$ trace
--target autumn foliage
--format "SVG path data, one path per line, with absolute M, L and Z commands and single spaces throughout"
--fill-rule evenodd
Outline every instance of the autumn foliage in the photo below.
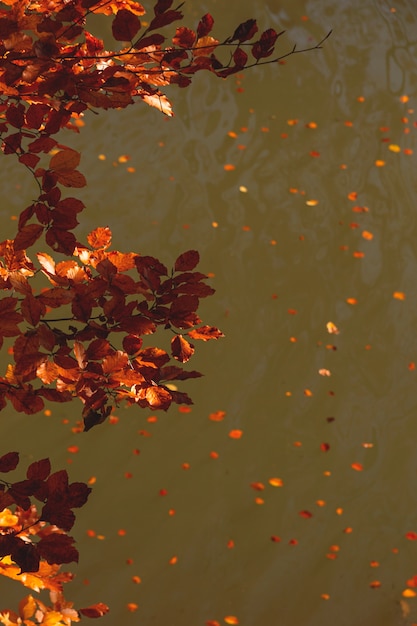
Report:
M 81 401 L 84 431 L 104 421 L 119 404 L 166 410 L 172 403 L 191 404 L 191 398 L 172 383 L 202 376 L 199 372 L 183 368 L 195 351 L 194 342 L 221 338 L 219 329 L 204 324 L 197 313 L 200 300 L 214 293 L 205 274 L 195 270 L 200 258 L 196 250 L 185 251 L 169 268 L 156 258 L 111 249 L 111 229 L 97 226 L 84 243 L 78 240 L 75 230 L 85 205 L 67 191 L 84 187 L 87 180 L 78 168 L 81 155 L 56 138 L 63 128 L 79 132 L 79 120 L 88 110 L 122 109 L 140 99 L 171 117 L 172 107 L 162 89 L 172 84 L 187 88 L 196 72 L 206 70 L 222 78 L 254 65 L 281 60 L 298 49 L 271 59 L 279 34 L 271 28 L 259 34 L 256 20 L 248 19 L 222 42 L 212 36 L 213 17 L 206 13 L 193 30 L 180 24 L 169 37 L 159 31 L 183 19 L 180 7 L 172 7 L 172 0 L 157 0 L 149 13 L 135 0 L 6 0 L 0 7 L 0 132 L 3 155 L 12 155 L 34 179 L 38 197 L 19 214 L 16 237 L 0 242 L 0 344 L 12 357 L 0 379 L 0 411 L 10 403 L 15 411 L 31 414 L 41 411 L 47 402 Z M 63 598 L 62 585 L 73 575 L 59 571 L 61 564 L 79 560 L 73 537 L 68 535 L 75 521 L 73 509 L 84 505 L 91 489 L 83 483 L 70 483 L 66 470 L 52 472 L 48 458 L 28 465 L 25 479 L 14 482 L 0 481 L 0 573 L 18 580 L 33 590 L 48 589 L 52 598 L 50 608 L 30 595 L 21 602 L 18 612 L 0 612 L 1 624 L 69 624 L 83 616 L 99 617 L 109 610 L 102 603 L 77 611 Z M 110 20 L 115 50 L 106 50 L 103 41 L 87 30 L 88 18 L 94 14 L 104 14 Z M 0 457 L 0 473 L 15 470 L 20 458 L 15 451 Z M 162 349 L 148 342 L 159 327 L 170 333 L 169 347 Z M 220 60 L 219 50 L 226 51 L 226 60 Z

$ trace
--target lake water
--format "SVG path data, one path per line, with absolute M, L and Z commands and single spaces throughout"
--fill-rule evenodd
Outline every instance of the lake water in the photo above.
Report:
M 70 431 L 81 413 L 78 404 L 52 407 L 52 416 L 21 416 L 3 410 L 2 449 L 20 449 L 25 461 L 50 456 L 56 468 L 67 466 L 72 480 L 97 479 L 88 505 L 80 510 L 74 530 L 81 556 L 75 581 L 67 587 L 67 595 L 79 608 L 100 600 L 112 607 L 100 624 L 142 624 L 146 626 L 204 626 L 209 621 L 247 626 L 388 626 L 417 624 L 417 598 L 407 582 L 417 574 L 417 543 L 405 535 L 417 532 L 416 474 L 417 470 L 417 229 L 417 4 L 412 0 L 227 0 L 188 0 L 185 8 L 191 26 L 208 10 L 224 36 L 243 20 L 256 16 L 261 26 L 285 30 L 280 49 L 309 47 L 334 29 L 323 49 L 290 57 L 285 65 L 267 65 L 222 82 L 208 74 L 198 75 L 190 89 L 169 91 L 177 115 L 170 120 L 144 106 L 86 117 L 82 134 L 61 139 L 82 152 L 82 168 L 90 185 L 79 195 L 87 205 L 78 234 L 84 236 L 97 225 L 109 225 L 114 234 L 114 248 L 157 256 L 169 266 L 186 249 L 199 249 L 201 271 L 212 273 L 216 295 L 201 303 L 203 321 L 221 327 L 226 338 L 200 345 L 190 365 L 206 375 L 182 386 L 195 400 L 191 412 L 154 413 L 133 409 L 117 411 L 118 424 L 107 423 L 81 435 Z M 14 231 L 10 216 L 21 211 L 35 192 L 9 158 L 0 175 L 3 192 L 2 216 L 7 236 Z M 22 596 L 24 589 L 2 580 L 1 607 Z M 223 422 L 208 419 L 216 411 L 225 411 Z M 230 430 L 243 431 L 240 440 L 229 437 Z M 67 453 L 68 446 L 79 446 L 78 454 Z M 128 611 L 127 603 L 138 604 L 137 612 Z

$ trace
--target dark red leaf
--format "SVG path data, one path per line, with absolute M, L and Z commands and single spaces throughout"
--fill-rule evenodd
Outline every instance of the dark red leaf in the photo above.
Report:
M 139 30 L 141 26 L 139 18 L 127 9 L 120 9 L 117 13 L 112 23 L 112 29 L 113 37 L 118 41 L 132 41 Z
M 159 46 L 164 43 L 166 38 L 162 35 L 158 33 L 153 34 L 139 39 L 134 43 L 133 47 L 138 50 L 140 50 L 151 45 L 155 46 Z
M 183 15 L 180 11 L 170 10 L 163 13 L 158 14 L 151 22 L 148 28 L 149 31 L 164 27 L 164 26 L 168 25 L 177 20 L 182 19 Z
M 86 503 L 90 493 L 93 490 L 84 483 L 80 482 L 74 482 L 69 485 L 68 492 L 67 503 L 70 508 L 80 508 Z
M 102 603 L 98 603 L 85 608 L 79 609 L 78 608 L 78 612 L 83 615 L 90 618 L 96 618 L 100 617 L 104 615 L 109 612 L 109 607 Z
M 46 458 L 39 461 L 31 463 L 27 470 L 26 475 L 28 479 L 33 479 L 45 480 L 49 475 L 51 470 L 51 466 L 49 458 Z
M 233 58 L 235 65 L 236 66 L 240 69 L 244 68 L 248 59 L 248 55 L 240 48 L 237 48 L 233 54 Z
M 201 18 L 201 19 L 198 25 L 197 30 L 197 37 L 200 38 L 205 36 L 209 34 L 211 31 L 214 24 L 214 20 L 212 16 L 208 13 Z
M 166 11 L 172 6 L 173 0 L 158 0 L 155 5 L 154 7 L 154 11 L 155 15 L 158 15 L 165 12 Z
M 14 247 L 15 251 L 20 250 L 24 250 L 28 248 L 34 244 L 40 237 L 43 232 L 44 228 L 41 224 L 27 224 L 19 231 L 14 241 Z
M 19 452 L 10 452 L 0 457 L 0 472 L 5 473 L 14 470 L 17 466 L 19 462 Z
M 199 255 L 198 251 L 194 250 L 190 250 L 185 252 L 179 256 L 175 262 L 174 269 L 178 272 L 184 272 L 189 271 L 195 268 L 199 261 Z
M 129 334 L 123 338 L 122 345 L 127 354 L 132 355 L 136 354 L 142 348 L 143 340 L 139 337 Z
M 42 557 L 50 564 L 60 564 L 74 562 L 78 562 L 79 557 L 78 552 L 73 545 L 74 539 L 71 537 L 64 534 L 52 533 L 43 537 L 37 544 L 37 548 L 40 555 Z
M 25 107 L 21 104 L 16 105 L 12 104 L 8 106 L 6 113 L 6 118 L 9 123 L 13 126 L 17 128 L 21 128 L 25 122 L 24 115 L 25 111 Z
M 73 527 L 75 520 L 75 516 L 69 507 L 62 506 L 58 498 L 54 498 L 52 502 L 48 502 L 43 506 L 40 519 L 58 527 L 65 531 L 69 531 Z
M 250 39 L 251 39 L 258 30 L 258 27 L 255 19 L 250 19 L 240 24 L 236 29 L 233 35 L 230 39 L 229 42 L 238 41 L 241 43 Z
M 21 569 L 20 573 L 29 572 L 36 572 L 39 568 L 39 554 L 36 545 L 24 541 L 14 536 L 14 545 L 11 554 L 12 559 Z
M 29 127 L 35 129 L 39 129 L 43 122 L 45 117 L 51 108 L 45 104 L 38 104 L 32 103 L 26 112 L 26 122 Z
M 47 243 L 54 251 L 63 253 L 67 255 L 72 255 L 76 246 L 76 239 L 73 233 L 69 232 L 69 231 L 54 227 L 53 227 L 48 230 L 46 234 L 45 239 Z
M 252 48 L 252 54 L 256 60 L 270 56 L 273 52 L 275 43 L 279 35 L 282 35 L 284 31 L 283 31 L 278 35 L 274 29 L 268 29 L 263 32 L 258 42 L 255 42 Z

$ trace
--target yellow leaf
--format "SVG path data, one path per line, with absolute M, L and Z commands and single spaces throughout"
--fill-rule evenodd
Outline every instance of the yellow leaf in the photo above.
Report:
M 391 152 L 397 153 L 401 151 L 401 147 L 396 144 L 390 144 L 388 147 Z
M 21 617 L 25 620 L 33 616 L 37 607 L 36 603 L 32 595 L 28 595 L 20 601 L 19 606 L 19 613 Z
M 4 509 L 0 514 L 0 527 L 10 527 L 15 526 L 18 522 L 18 517 L 11 512 L 10 509 Z

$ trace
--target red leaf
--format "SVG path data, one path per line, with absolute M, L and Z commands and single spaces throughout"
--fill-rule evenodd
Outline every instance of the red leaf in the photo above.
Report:
M 182 335 L 176 335 L 171 341 L 171 348 L 172 354 L 174 358 L 183 363 L 187 362 L 195 352 L 193 345 L 188 342 Z
M 31 246 L 38 240 L 42 233 L 44 229 L 43 225 L 37 224 L 28 224 L 23 227 L 18 233 L 14 241 L 14 247 L 15 251 L 21 250 L 25 250 Z
M 303 510 L 299 512 L 299 515 L 304 518 L 308 519 L 312 517 L 313 515 L 310 511 L 306 510 Z
M 206 325 L 195 329 L 193 329 L 188 332 L 188 336 L 194 339 L 198 339 L 206 341 L 213 339 L 217 339 L 225 336 L 220 330 L 215 327 Z
M 229 42 L 238 41 L 241 43 L 248 40 L 252 38 L 254 34 L 258 31 L 258 27 L 255 19 L 250 19 L 240 24 L 236 29 L 233 35 L 230 39 Z
M 100 617 L 104 615 L 109 612 L 109 607 L 102 603 L 98 603 L 85 608 L 79 609 L 78 608 L 78 612 L 83 615 L 90 618 L 96 618 Z
M 19 452 L 10 452 L 0 457 L 0 472 L 5 473 L 14 470 L 17 466 L 19 462 Z
M 197 37 L 200 38 L 205 36 L 209 34 L 211 31 L 214 24 L 214 20 L 212 16 L 208 13 L 201 18 L 201 19 L 198 25 L 197 30 Z
M 112 23 L 112 31 L 114 39 L 118 41 L 133 41 L 133 39 L 141 27 L 140 21 L 136 15 L 126 9 L 120 9 L 117 13 Z
M 44 480 L 49 476 L 51 469 L 50 459 L 46 458 L 39 461 L 31 463 L 27 470 L 26 475 L 28 479 L 37 480 L 35 479 Z

